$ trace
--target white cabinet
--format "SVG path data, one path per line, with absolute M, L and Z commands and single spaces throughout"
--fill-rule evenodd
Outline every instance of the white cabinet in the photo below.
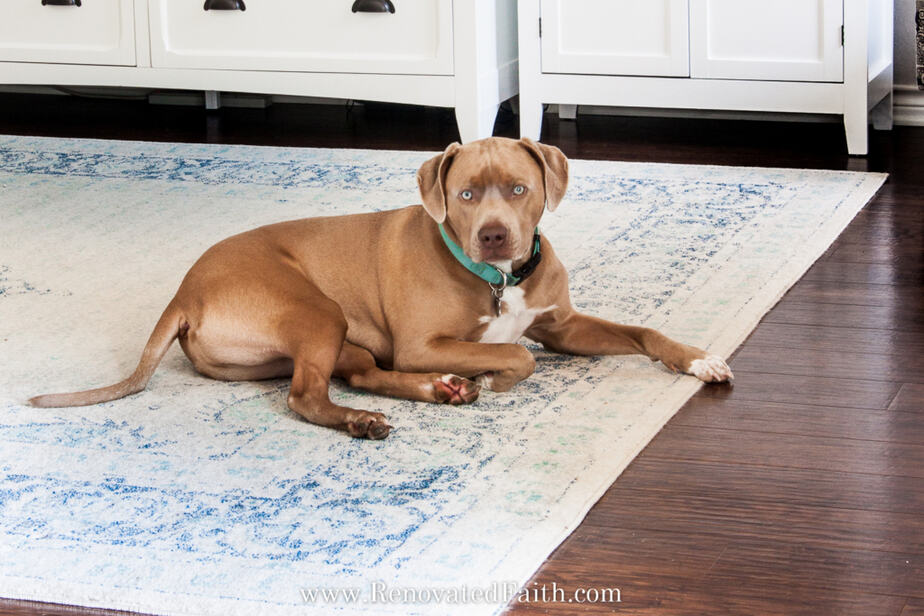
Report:
M 349 2 L 292 0 L 248 1 L 245 10 L 203 10 L 201 3 L 188 0 L 150 0 L 152 63 L 156 67 L 242 70 L 314 71 L 359 73 L 452 75 L 452 0 L 397 0 L 397 12 L 351 12 Z
M 135 65 L 133 0 L 88 1 L 70 5 L 44 4 L 38 0 L 8 0 L 0 5 L 0 62 L 50 62 L 76 64 Z
M 57 0 L 59 5 L 43 5 L 41 0 L 0 0 L 0 84 L 171 88 L 370 100 L 454 108 L 463 141 L 490 136 L 499 104 L 517 94 L 518 69 L 516 0 L 363 0 L 354 4 L 371 6 L 385 11 L 353 11 L 354 0 L 206 0 L 112 0 Z
M 891 128 L 892 56 L 892 0 L 548 0 L 519 0 L 520 118 L 522 135 L 540 138 L 543 104 L 558 104 L 564 117 L 573 117 L 577 105 L 837 114 L 844 117 L 849 153 L 866 154 L 868 147 L 867 124 L 872 110 L 876 127 Z
M 708 78 L 832 82 L 843 82 L 843 47 L 841 43 L 843 20 L 843 0 L 701 0 L 690 0 L 690 42 L 693 77 Z
M 544 20 L 541 43 L 542 47 L 542 67 L 545 72 L 557 73 L 686 76 L 690 75 L 687 0 L 612 0 L 605 2 L 597 0 L 541 0 L 541 7 Z

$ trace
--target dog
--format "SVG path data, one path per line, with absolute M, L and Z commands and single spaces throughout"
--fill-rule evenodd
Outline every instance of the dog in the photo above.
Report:
M 568 182 L 568 160 L 558 148 L 527 139 L 490 138 L 463 145 L 454 143 L 419 167 L 417 178 L 422 204 L 390 211 L 297 220 L 268 225 L 226 239 L 209 248 L 191 268 L 152 331 L 136 369 L 128 378 L 111 386 L 74 393 L 40 395 L 29 401 L 37 407 L 81 406 L 113 400 L 141 391 L 175 339 L 201 375 L 224 380 L 252 380 L 291 377 L 287 406 L 310 422 L 347 431 L 351 436 L 382 440 L 392 429 L 383 414 L 335 405 L 327 395 L 331 376 L 343 379 L 351 386 L 383 395 L 437 403 L 461 404 L 475 401 L 482 388 L 504 392 L 534 373 L 533 353 L 517 342 L 523 335 L 554 352 L 581 355 L 641 354 L 707 382 L 727 382 L 734 376 L 722 358 L 673 340 L 653 329 L 613 323 L 577 312 L 570 303 L 567 272 L 537 226 L 545 210 L 554 211 L 564 197 Z

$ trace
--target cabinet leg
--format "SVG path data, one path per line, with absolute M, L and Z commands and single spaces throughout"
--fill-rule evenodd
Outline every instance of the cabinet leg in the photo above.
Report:
M 868 152 L 868 119 L 867 114 L 855 114 L 847 113 L 844 117 L 845 128 L 848 150 L 849 154 L 855 156 L 865 156 Z
M 559 118 L 565 120 L 576 120 L 577 116 L 577 104 L 559 104 Z
M 871 113 L 873 126 L 875 130 L 892 130 L 893 126 L 893 102 L 892 95 L 890 92 L 882 101 L 874 107 Z
M 455 111 L 460 137 L 463 143 L 474 141 L 492 136 L 498 110 L 500 104 L 495 104 L 479 108 L 474 106 L 456 107 Z
M 536 103 L 524 101 L 521 95 L 520 104 L 520 112 L 519 116 L 520 132 L 520 137 L 528 137 L 537 141 L 540 139 L 543 119 L 543 105 L 540 103 Z
M 205 91 L 205 108 L 208 110 L 216 110 L 221 108 L 221 101 L 220 92 L 216 91 Z

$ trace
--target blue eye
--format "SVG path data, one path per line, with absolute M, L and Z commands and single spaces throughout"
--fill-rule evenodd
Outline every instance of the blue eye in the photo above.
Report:
M 525 186 L 520 185 L 516 185 L 513 189 L 513 193 L 516 195 L 520 195 L 525 194 L 526 190 Z
M 471 191 L 469 190 L 464 190 L 459 194 L 462 199 L 467 201 L 472 199 L 473 195 Z

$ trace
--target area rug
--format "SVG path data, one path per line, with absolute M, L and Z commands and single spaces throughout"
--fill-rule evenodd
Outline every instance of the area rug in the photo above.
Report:
M 287 615 L 304 613 L 497 614 L 605 490 L 701 383 L 640 357 L 576 358 L 545 353 L 536 345 L 537 373 L 507 394 L 486 393 L 470 407 L 437 406 L 365 395 L 335 383 L 331 393 L 338 403 L 384 412 L 395 427 L 388 439 L 371 443 L 308 424 L 286 409 L 286 381 L 221 383 L 198 376 L 175 345 L 143 393 L 110 403 L 75 409 L 34 409 L 23 404 L 30 395 L 108 384 L 129 374 L 154 323 L 192 262 L 211 244 L 238 231 L 285 219 L 386 209 L 417 203 L 414 171 L 433 153 L 239 147 L 0 137 L 0 596 L 174 615 Z M 824 171 L 637 164 L 575 160 L 566 201 L 541 224 L 570 273 L 573 299 L 580 310 L 622 322 L 647 325 L 726 357 L 766 312 L 824 250 L 884 181 L 884 175 Z

